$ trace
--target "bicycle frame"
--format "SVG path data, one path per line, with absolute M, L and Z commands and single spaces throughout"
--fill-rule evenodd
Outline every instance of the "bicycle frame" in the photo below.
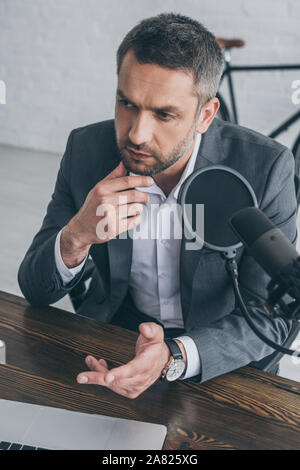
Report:
M 240 66 L 231 66 L 231 55 L 229 50 L 224 51 L 225 67 L 220 83 L 220 85 L 223 81 L 225 77 L 228 82 L 230 101 L 232 113 L 232 119 L 228 110 L 228 108 L 226 111 L 228 114 L 230 120 L 238 125 L 238 116 L 232 75 L 235 72 L 268 71 L 281 70 L 300 70 L 300 64 L 274 65 L 262 65 Z M 269 134 L 269 137 L 275 138 L 276 137 L 287 129 L 291 125 L 299 119 L 300 119 L 300 110 L 284 121 Z

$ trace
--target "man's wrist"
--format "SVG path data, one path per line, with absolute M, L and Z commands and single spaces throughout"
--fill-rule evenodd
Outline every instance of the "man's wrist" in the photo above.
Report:
M 88 253 L 91 245 L 85 245 L 80 242 L 76 236 L 76 233 L 72 225 L 72 220 L 62 230 L 60 240 L 60 250 L 62 259 L 64 263 L 68 268 L 72 268 L 78 266 L 84 259 Z
M 187 356 L 185 348 L 181 341 L 177 339 L 174 339 L 174 340 L 178 345 L 181 351 L 185 365 L 185 369 L 183 374 L 185 374 L 187 367 Z
M 184 346 L 180 340 L 168 338 L 164 342 L 166 347 L 168 351 L 166 356 L 168 359 L 166 362 L 161 374 L 160 380 L 167 381 L 171 381 L 176 380 L 184 375 L 187 367 L 187 355 Z
M 54 250 L 55 261 L 56 267 L 58 271 L 64 286 L 65 286 L 70 283 L 77 274 L 82 270 L 87 259 L 88 255 L 85 258 L 78 266 L 72 268 L 68 268 L 63 261 L 61 256 L 60 243 L 61 234 L 62 232 L 62 228 L 58 233 L 56 238 Z

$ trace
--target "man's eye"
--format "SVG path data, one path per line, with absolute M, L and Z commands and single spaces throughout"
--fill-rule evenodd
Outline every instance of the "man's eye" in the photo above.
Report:
M 127 108 L 132 107 L 134 106 L 128 101 L 124 99 L 119 99 L 118 102 L 123 106 Z
M 158 115 L 159 119 L 164 120 L 162 121 L 167 121 L 172 119 L 173 117 L 173 116 L 167 113 L 163 112 L 159 112 Z

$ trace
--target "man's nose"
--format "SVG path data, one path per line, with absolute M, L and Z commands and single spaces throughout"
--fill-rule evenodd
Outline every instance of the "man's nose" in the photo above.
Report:
M 151 118 L 145 114 L 139 113 L 135 118 L 133 122 L 129 133 L 129 137 L 132 143 L 138 146 L 150 142 L 152 138 L 152 127 Z

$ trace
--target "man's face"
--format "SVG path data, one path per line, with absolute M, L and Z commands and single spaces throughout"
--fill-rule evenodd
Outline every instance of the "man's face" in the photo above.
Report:
M 136 174 L 154 175 L 163 171 L 172 165 L 192 148 L 196 132 L 197 121 L 195 120 L 198 107 L 198 99 L 194 91 L 194 84 L 193 77 L 179 70 L 170 70 L 154 64 L 138 64 L 133 51 L 128 51 L 123 60 L 118 79 L 118 87 L 116 96 L 115 117 L 115 125 L 117 142 L 125 167 Z

